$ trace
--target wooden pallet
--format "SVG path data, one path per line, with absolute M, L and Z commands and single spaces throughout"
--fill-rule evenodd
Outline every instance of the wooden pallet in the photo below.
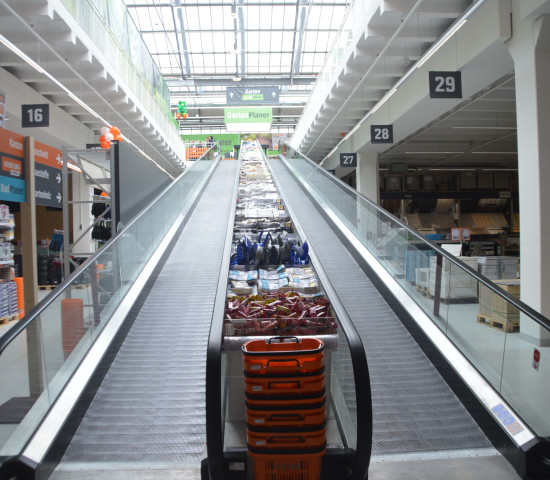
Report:
M 440 298 L 440 303 L 443 304 L 447 305 L 462 304 L 467 304 L 478 303 L 478 300 L 479 301 L 477 297 L 461 297 L 453 298 L 449 297 L 451 298 Z M 431 300 L 435 299 L 434 295 L 430 294 L 428 289 L 428 292 L 425 296 Z
M 51 290 L 55 289 L 57 285 L 40 285 L 38 286 L 39 290 Z
M 482 314 L 478 314 L 477 318 L 477 322 L 495 329 L 509 333 L 515 332 L 519 332 L 519 323 L 506 322 L 506 323 L 501 322 L 493 320 L 490 316 Z
M 75 284 L 70 286 L 72 287 L 70 288 L 75 289 L 85 289 L 89 287 L 91 285 L 89 284 Z
M 16 321 L 20 319 L 19 318 L 18 314 L 13 314 L 15 315 L 11 315 L 4 317 L 0 318 L 0 324 L 7 324 L 10 322 Z
M 425 297 L 429 297 L 429 289 L 430 288 L 417 285 L 416 288 L 419 293 L 423 296 Z

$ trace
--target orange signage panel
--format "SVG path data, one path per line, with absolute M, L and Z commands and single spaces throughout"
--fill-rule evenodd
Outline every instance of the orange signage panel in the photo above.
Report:
M 35 162 L 55 168 L 60 169 L 62 168 L 62 154 L 61 150 L 55 148 L 37 141 L 35 141 L 34 144 L 35 158 Z

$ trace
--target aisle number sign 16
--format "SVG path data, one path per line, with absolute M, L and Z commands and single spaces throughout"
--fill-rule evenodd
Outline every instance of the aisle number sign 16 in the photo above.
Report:
M 429 80 L 430 98 L 462 98 L 462 92 L 461 71 L 429 71 Z
M 22 105 L 22 127 L 49 127 L 49 104 L 28 104 L 26 105 Z

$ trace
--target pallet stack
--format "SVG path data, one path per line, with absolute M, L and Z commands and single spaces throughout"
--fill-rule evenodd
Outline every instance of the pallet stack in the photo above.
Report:
M 243 357 L 248 451 L 254 462 L 255 480 L 268 480 L 278 478 L 286 480 L 319 480 L 321 473 L 321 463 L 326 447 L 326 396 L 324 382 L 324 343 L 315 338 L 274 337 L 267 340 L 255 340 L 245 343 L 242 348 Z

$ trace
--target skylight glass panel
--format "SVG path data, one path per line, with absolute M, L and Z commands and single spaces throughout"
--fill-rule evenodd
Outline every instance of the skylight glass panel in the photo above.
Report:
M 202 34 L 201 32 L 201 37 L 202 51 L 205 52 L 213 52 L 215 51 L 215 47 L 214 36 L 211 32 L 203 32 Z M 218 42 L 217 49 L 220 50 L 221 46 Z
M 283 70 L 287 70 L 290 72 L 292 60 L 292 53 L 283 53 L 281 56 L 281 66 Z
M 187 40 L 188 51 L 192 53 L 197 54 L 201 53 L 203 51 L 201 47 L 202 44 L 201 39 L 201 33 L 199 32 L 186 32 Z
M 282 37 L 281 51 L 291 52 L 293 48 L 294 36 L 294 32 L 285 32 Z
M 295 26 L 296 16 L 296 9 L 295 5 L 291 5 L 293 6 L 286 6 L 284 7 L 283 26 L 285 29 L 291 29 L 293 30 Z
M 320 7 L 312 6 L 309 11 L 309 14 L 307 19 L 306 28 L 309 29 L 319 28 L 321 9 Z
M 143 37 L 146 41 L 146 43 L 151 53 L 170 53 L 174 50 L 168 42 L 167 36 L 163 33 L 149 33 L 147 34 L 143 34 Z
M 272 9 L 270 18 L 271 20 L 273 29 L 279 29 L 283 28 L 284 24 L 284 18 L 285 6 L 276 5 L 272 7 Z
M 191 62 L 193 67 L 200 67 L 204 66 L 204 58 L 208 56 L 209 55 L 204 55 L 201 53 L 190 53 L 189 56 Z
M 226 73 L 228 65 L 226 62 L 226 55 L 224 54 L 215 54 L 211 56 L 210 56 L 212 60 L 212 64 L 214 67 L 218 67 L 220 69 L 220 73 Z M 206 61 L 205 59 L 205 64 L 209 64 Z
M 331 46 L 334 39 L 334 34 L 331 41 L 331 33 L 324 31 L 317 31 L 317 38 L 315 43 L 315 47 L 317 51 L 327 52 Z
M 247 51 L 254 50 L 252 51 L 257 51 L 259 46 L 259 40 L 260 36 L 259 32 L 252 32 L 248 31 L 245 35 L 245 50 Z
M 212 9 L 212 28 L 218 30 L 233 30 L 234 20 L 231 16 L 231 8 L 228 4 L 228 6 L 218 7 Z
M 174 25 L 172 15 L 172 11 L 170 7 L 156 7 L 152 8 L 143 9 L 149 11 L 150 23 L 150 30 L 174 30 Z M 142 28 L 143 30 L 147 30 L 147 28 Z M 136 9 L 138 11 L 142 9 Z
M 152 30 L 152 23 L 151 18 L 149 12 L 149 8 L 138 8 L 130 10 L 135 23 L 139 30 Z
M 270 38 L 269 47 L 271 51 L 278 51 L 280 52 L 282 48 L 283 38 L 283 32 L 279 31 L 274 31 L 276 32 L 271 32 Z
M 260 15 L 260 7 L 256 6 L 247 6 L 244 8 L 245 18 L 245 24 L 247 29 L 260 29 L 262 25 L 261 24 L 262 19 Z
M 330 6 L 322 6 L 321 9 L 319 21 L 319 28 L 326 29 L 333 28 L 332 24 L 333 20 L 332 16 L 334 12 L 334 8 Z M 340 17 L 340 21 L 335 28 L 339 28 L 341 21 Z
M 212 7 L 208 6 L 206 7 L 200 7 L 196 10 L 198 10 L 198 24 L 193 28 L 200 28 L 204 30 L 212 30 Z
M 184 25 L 186 29 L 198 29 L 200 24 L 199 20 L 199 16 L 198 7 L 192 6 L 188 6 L 183 9 L 183 15 L 185 24 Z
M 276 72 L 280 72 L 281 70 L 281 59 L 282 55 L 278 53 L 273 52 L 270 56 L 269 61 L 269 66 L 272 70 Z

